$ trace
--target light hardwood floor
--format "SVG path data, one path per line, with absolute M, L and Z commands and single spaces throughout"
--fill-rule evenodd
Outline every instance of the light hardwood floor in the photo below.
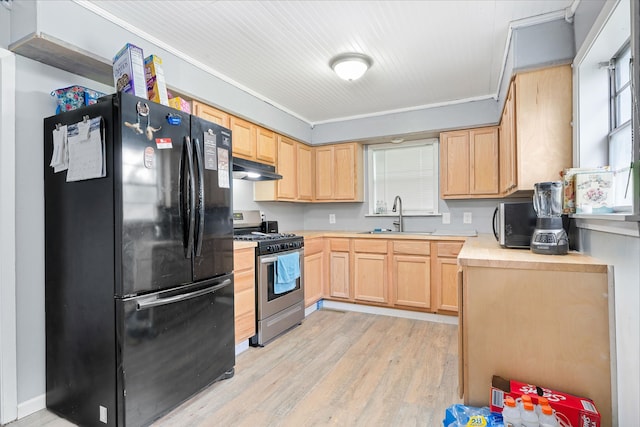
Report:
M 153 424 L 157 427 L 192 426 L 412 426 L 441 426 L 446 407 L 461 402 L 457 395 L 457 326 L 409 319 L 324 309 L 312 313 L 301 325 L 262 348 L 251 348 L 237 357 L 235 377 L 219 382 L 198 394 Z M 72 425 L 44 410 L 8 425 L 12 427 L 30 427 L 35 426 L 62 427 Z

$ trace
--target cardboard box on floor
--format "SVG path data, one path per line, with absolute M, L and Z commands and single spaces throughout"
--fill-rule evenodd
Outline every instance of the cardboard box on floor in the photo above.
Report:
M 533 404 L 537 404 L 537 397 L 540 396 L 547 398 L 551 407 L 555 410 L 558 419 L 565 419 L 569 421 L 572 427 L 600 427 L 600 415 L 593 401 L 589 399 L 572 395 L 538 386 L 507 379 L 494 375 L 492 379 L 490 410 L 493 412 L 502 412 L 504 399 L 505 397 L 510 396 L 515 399 L 525 394 L 531 395 Z

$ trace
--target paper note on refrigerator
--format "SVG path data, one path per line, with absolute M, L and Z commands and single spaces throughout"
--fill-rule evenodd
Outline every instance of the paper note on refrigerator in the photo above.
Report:
M 230 188 L 229 169 L 229 150 L 223 148 L 217 147 L 218 169 L 218 184 L 219 188 Z
M 54 168 L 54 172 L 57 173 L 68 169 L 67 134 L 67 125 L 58 125 L 54 131 L 53 129 L 53 151 L 51 159 L 50 166 Z
M 69 182 L 98 178 L 106 176 L 104 145 L 101 129 L 102 117 L 97 117 L 92 119 L 83 121 L 73 125 L 68 126 L 67 135 L 69 163 L 66 181 Z

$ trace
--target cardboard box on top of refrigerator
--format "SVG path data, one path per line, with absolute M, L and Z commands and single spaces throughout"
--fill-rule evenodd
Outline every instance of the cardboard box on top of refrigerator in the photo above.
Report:
M 191 107 L 189 102 L 184 99 L 180 97 L 173 97 L 168 100 L 169 106 L 173 108 L 177 109 L 190 114 L 191 112 Z
M 532 403 L 537 404 L 539 396 L 547 398 L 550 406 L 556 411 L 556 416 L 560 420 L 568 421 L 572 427 L 600 427 L 600 415 L 593 401 L 587 398 L 579 397 L 565 393 L 534 385 L 506 379 L 493 375 L 491 390 L 490 410 L 493 412 L 502 412 L 504 399 L 505 397 L 510 396 L 516 399 L 524 394 L 530 395 L 532 399 Z
M 168 96 L 161 58 L 156 55 L 151 55 L 145 59 L 144 62 L 147 93 L 147 98 L 152 101 L 169 106 Z
M 132 94 L 139 97 L 147 98 L 147 90 L 145 76 L 143 50 L 133 44 L 127 43 L 116 55 L 113 60 L 113 67 L 114 83 L 117 92 L 123 92 Z

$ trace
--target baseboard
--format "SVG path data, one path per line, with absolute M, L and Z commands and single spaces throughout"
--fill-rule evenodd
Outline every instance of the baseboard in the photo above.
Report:
M 17 409 L 17 419 L 20 419 L 30 415 L 38 411 L 46 408 L 46 395 L 42 394 L 24 402 L 19 403 Z
M 249 349 L 249 340 L 246 340 L 240 343 L 235 346 L 235 354 L 236 356 Z
M 413 311 L 365 305 L 326 300 L 321 300 L 318 308 L 357 312 L 371 314 L 381 315 L 427 321 L 454 325 L 458 325 L 458 316 L 452 316 L 429 313 L 417 312 Z

